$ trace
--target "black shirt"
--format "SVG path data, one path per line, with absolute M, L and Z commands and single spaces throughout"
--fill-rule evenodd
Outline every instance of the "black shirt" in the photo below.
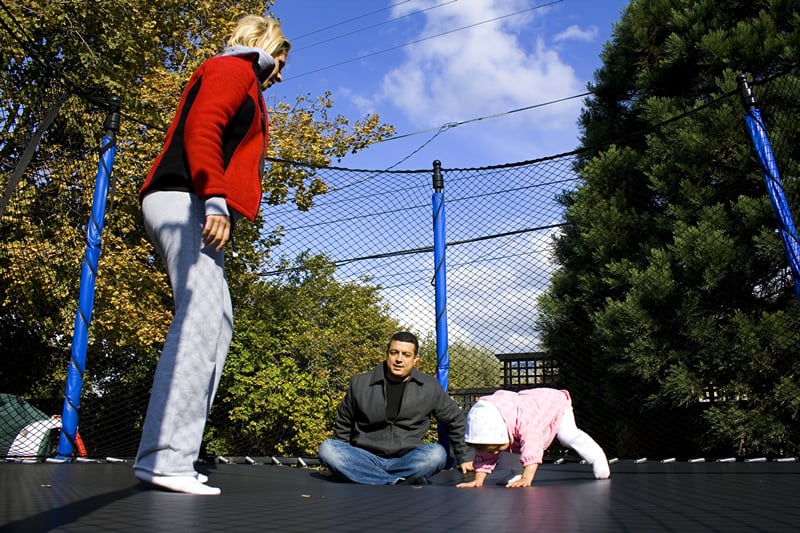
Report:
M 388 373 L 384 366 L 386 402 L 386 419 L 390 421 L 394 420 L 398 415 L 403 394 L 406 387 L 407 381 L 397 382 L 388 378 Z

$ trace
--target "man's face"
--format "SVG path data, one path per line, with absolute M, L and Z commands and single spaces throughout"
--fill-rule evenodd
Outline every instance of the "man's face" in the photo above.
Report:
M 403 381 L 407 380 L 418 359 L 418 355 L 414 352 L 416 346 L 412 343 L 396 341 L 392 341 L 388 349 L 386 361 L 390 379 L 394 381 Z

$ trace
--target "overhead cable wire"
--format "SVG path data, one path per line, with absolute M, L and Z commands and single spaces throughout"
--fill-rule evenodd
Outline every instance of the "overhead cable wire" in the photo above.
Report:
M 293 48 L 292 52 L 295 53 L 304 50 L 326 43 L 346 37 L 384 25 L 406 18 L 439 8 L 440 7 L 457 2 L 459 0 L 449 0 L 449 1 L 427 8 L 393 18 L 345 33 L 298 48 Z
M 438 131 L 437 134 L 449 129 L 459 126 L 479 121 L 507 116 L 512 114 L 537 108 L 559 103 L 573 99 L 588 96 L 592 94 L 591 92 L 585 92 L 579 94 L 550 101 L 514 109 L 496 114 L 486 115 L 466 120 L 451 122 L 442 125 L 437 128 L 431 128 L 410 133 L 397 135 L 384 139 L 376 141 L 373 144 L 390 141 L 431 132 L 432 131 Z
M 375 141 L 374 144 L 430 132 L 436 130 L 435 134 L 417 148 L 395 163 L 383 170 L 383 172 L 392 170 L 418 153 L 431 143 L 441 134 L 448 130 L 456 127 L 462 125 L 484 120 L 506 116 L 519 112 L 554 104 L 576 98 L 584 97 L 593 93 L 585 92 L 580 94 L 555 100 L 548 102 L 533 105 L 508 111 L 461 121 L 447 123 L 436 129 L 435 128 L 407 134 L 405 134 Z M 339 191 L 366 182 L 380 175 L 380 173 L 368 176 L 361 180 L 336 188 L 330 192 Z
M 429 144 L 437 137 L 447 129 L 445 126 L 442 126 L 435 134 L 416 149 L 403 158 L 392 165 L 383 170 L 388 171 L 393 169 L 417 153 L 424 148 Z M 378 142 L 383 142 L 381 141 L 375 141 Z
M 363 18 L 384 11 L 388 10 L 400 5 L 407 3 L 412 0 L 404 0 L 383 8 L 373 11 L 327 26 L 299 36 L 293 36 L 291 40 L 295 41 L 326 30 Z
M 352 216 L 348 216 L 316 222 L 310 222 L 305 224 L 293 226 L 286 226 L 281 229 L 287 233 L 300 230 L 306 230 L 311 228 L 349 222 L 354 220 L 389 215 L 398 212 L 426 208 L 429 204 L 415 204 L 417 205 L 404 206 L 398 209 L 366 212 L 360 212 Z M 451 198 L 449 202 L 453 204 L 476 199 L 507 194 L 518 193 L 528 191 L 532 191 L 541 187 L 547 187 L 577 181 L 579 176 L 575 175 L 570 177 L 559 180 L 552 180 L 547 182 L 524 186 L 501 189 L 485 193 Z M 336 203 L 340 204 L 350 202 L 352 199 L 346 199 L 325 204 L 328 206 Z M 424 187 L 415 187 L 412 189 L 421 189 Z
M 455 269 L 459 267 L 500 261 L 512 261 L 531 256 L 535 256 L 549 251 L 549 248 L 537 249 L 510 254 L 495 256 L 485 255 L 481 257 L 467 261 L 448 263 L 448 268 Z M 410 276 L 416 276 L 415 281 L 411 282 L 399 282 L 393 285 L 387 285 L 380 283 L 382 289 L 390 289 L 396 287 L 410 285 L 415 285 L 426 282 L 429 276 L 430 268 L 422 268 L 401 270 L 386 274 L 380 276 L 380 280 L 399 278 L 406 278 Z M 348 277 L 354 279 L 364 276 L 374 275 L 374 269 L 366 267 L 363 269 L 349 272 Z
M 391 47 L 366 54 L 347 60 L 343 61 L 293 76 L 285 79 L 285 81 L 292 80 L 326 70 L 392 51 L 440 37 L 500 20 L 545 7 L 562 2 L 564 0 L 556 0 L 549 3 L 535 6 L 515 12 L 482 21 L 457 28 L 411 41 Z
M 500 238 L 510 236 L 563 227 L 568 223 L 558 223 L 511 231 L 456 241 L 447 242 L 447 248 L 455 246 Z M 330 261 L 337 267 L 352 263 L 367 260 L 380 259 L 425 253 L 433 251 L 433 246 L 420 247 L 407 249 L 339 260 Z M 290 271 L 302 269 L 304 267 L 296 267 L 283 270 L 263 271 L 258 275 L 263 276 L 279 275 Z
M 384 173 L 392 170 L 419 152 L 423 149 L 442 133 L 444 132 L 446 128 L 442 127 L 431 137 L 420 146 L 398 161 L 377 173 L 368 175 L 362 179 L 350 183 L 342 186 L 333 188 L 330 193 L 338 192 L 350 188 L 354 186 L 363 184 L 380 176 Z

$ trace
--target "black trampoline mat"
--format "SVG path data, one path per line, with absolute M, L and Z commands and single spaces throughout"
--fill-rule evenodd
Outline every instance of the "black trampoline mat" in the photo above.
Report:
M 197 469 L 210 474 L 210 484 L 223 488 L 221 496 L 191 496 L 152 489 L 134 479 L 130 464 L 96 463 L 36 464 L 0 463 L 0 531 L 32 532 L 45 531 L 169 531 L 175 533 L 206 531 L 327 531 L 501 532 L 510 531 L 613 531 L 618 532 L 685 531 L 798 531 L 800 527 L 800 463 L 638 463 L 623 461 L 612 466 L 611 480 L 593 480 L 590 466 L 574 463 L 541 465 L 532 488 L 508 489 L 499 485 L 511 472 L 497 470 L 482 489 L 456 489 L 462 475 L 452 470 L 439 473 L 431 486 L 365 486 L 326 480 L 310 468 L 235 464 L 203 465 Z

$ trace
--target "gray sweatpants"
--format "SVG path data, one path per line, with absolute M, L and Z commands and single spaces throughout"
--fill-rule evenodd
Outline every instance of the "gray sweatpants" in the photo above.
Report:
M 194 195 L 186 192 L 158 191 L 146 195 L 142 205 L 145 227 L 166 266 L 175 301 L 175 314 L 167 335 L 156 371 L 136 461 L 134 468 L 159 475 L 195 475 L 194 463 L 198 457 L 205 425 L 216 393 L 231 340 L 233 327 L 232 307 L 223 262 L 224 254 L 202 244 L 201 234 L 205 219 L 203 202 Z

